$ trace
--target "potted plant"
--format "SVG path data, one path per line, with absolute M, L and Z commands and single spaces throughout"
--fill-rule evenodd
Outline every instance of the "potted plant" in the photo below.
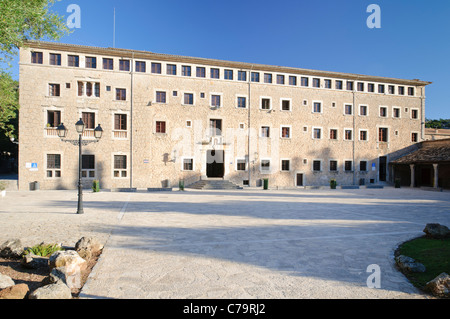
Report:
M 100 191 L 99 180 L 94 180 L 93 183 L 92 187 L 93 191 L 94 192 L 98 192 Z
M 336 179 L 331 179 L 330 182 L 330 188 L 332 189 L 336 189 L 337 183 Z
M 4 182 L 0 182 L 0 195 L 2 198 L 6 196 L 6 183 Z
M 401 188 L 401 181 L 398 177 L 396 180 L 395 178 L 395 188 Z

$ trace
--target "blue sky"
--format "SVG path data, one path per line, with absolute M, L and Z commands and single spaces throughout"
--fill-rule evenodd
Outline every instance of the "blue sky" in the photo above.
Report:
M 333 71 L 429 81 L 434 83 L 427 88 L 426 118 L 450 118 L 450 100 L 446 97 L 450 84 L 450 1 L 424 0 L 313 0 L 306 1 L 228 0 L 224 1 L 210 0 L 176 0 L 154 1 L 132 0 L 125 1 L 113 0 L 63 0 L 53 5 L 52 10 L 68 17 L 67 8 L 72 3 L 81 7 L 81 27 L 60 41 L 66 43 L 104 47 L 113 47 L 113 13 L 116 9 L 116 47 L 190 56 Z M 368 29 L 366 22 L 370 14 L 365 11 L 371 3 L 381 6 L 381 29 Z

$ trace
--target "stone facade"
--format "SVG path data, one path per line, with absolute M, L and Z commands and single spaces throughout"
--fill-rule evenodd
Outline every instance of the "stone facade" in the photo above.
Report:
M 94 140 L 92 128 L 100 124 L 104 131 L 101 141 L 83 147 L 85 161 L 83 165 L 84 185 L 89 188 L 95 178 L 103 189 L 176 187 L 182 178 L 186 185 L 207 177 L 222 177 L 241 185 L 260 186 L 262 179 L 269 178 L 271 187 L 288 188 L 325 185 L 333 178 L 341 185 L 389 181 L 388 163 L 402 154 L 403 150 L 424 139 L 425 87 L 429 82 L 368 76 L 177 56 L 147 52 L 40 42 L 31 42 L 20 50 L 20 132 L 19 189 L 29 189 L 30 183 L 38 181 L 41 189 L 75 189 L 78 181 L 78 147 L 62 141 L 56 134 L 56 128 L 61 122 L 69 129 L 67 139 L 78 139 L 74 124 L 83 116 L 91 127 L 83 135 L 84 140 Z M 211 133 L 211 123 L 222 129 Z M 93 56 L 97 59 L 95 68 L 90 68 Z M 266 126 L 269 130 L 269 137 L 262 137 Z M 217 68 L 220 78 L 211 78 Z M 264 83 L 269 74 L 273 83 Z M 176 75 L 169 74 L 175 65 Z M 220 165 L 209 165 L 215 159 Z M 372 84 L 375 92 L 368 92 Z

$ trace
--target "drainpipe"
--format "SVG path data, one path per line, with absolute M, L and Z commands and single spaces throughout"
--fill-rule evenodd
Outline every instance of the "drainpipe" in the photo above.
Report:
M 251 143 L 251 75 L 253 67 L 253 65 L 252 65 L 249 71 L 248 78 L 248 157 L 248 185 L 250 188 L 251 184 L 251 159 L 250 161 Z
M 425 139 L 425 120 L 426 122 L 425 115 L 425 86 L 423 86 L 421 92 L 421 141 L 424 141 Z
M 133 90 L 134 70 L 134 51 L 132 54 L 131 68 L 131 72 L 130 74 L 131 78 L 130 97 L 130 107 L 131 105 L 130 114 L 130 189 L 134 188 L 133 187 Z
M 355 82 L 356 85 L 354 85 L 353 92 L 353 105 L 352 109 L 353 119 L 353 131 L 352 156 L 352 162 L 353 168 L 352 166 L 353 172 L 353 185 L 356 186 L 356 170 L 355 155 L 355 151 L 356 135 L 357 137 L 356 130 L 356 119 L 355 115 L 356 111 L 356 91 L 355 91 L 357 83 Z

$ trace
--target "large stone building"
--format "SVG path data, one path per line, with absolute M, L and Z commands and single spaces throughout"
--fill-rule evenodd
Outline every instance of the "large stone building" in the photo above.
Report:
M 336 179 L 339 185 L 356 185 L 391 181 L 388 163 L 404 154 L 413 145 L 424 140 L 425 104 L 425 88 L 430 82 L 331 72 L 180 56 L 138 51 L 41 42 L 31 42 L 20 50 L 20 130 L 19 189 L 28 189 L 31 182 L 38 181 L 42 189 L 76 188 L 78 176 L 78 148 L 58 138 L 56 128 L 62 123 L 69 129 L 67 139 L 77 139 L 75 124 L 81 117 L 87 126 L 82 139 L 94 141 L 93 130 L 100 124 L 104 131 L 101 141 L 83 147 L 82 174 L 85 185 L 89 187 L 94 179 L 99 180 L 102 188 L 153 188 L 177 186 L 180 179 L 187 185 L 206 178 L 223 178 L 239 185 L 260 186 L 262 180 L 268 178 L 271 187 L 289 188 L 328 185 L 331 179 Z

